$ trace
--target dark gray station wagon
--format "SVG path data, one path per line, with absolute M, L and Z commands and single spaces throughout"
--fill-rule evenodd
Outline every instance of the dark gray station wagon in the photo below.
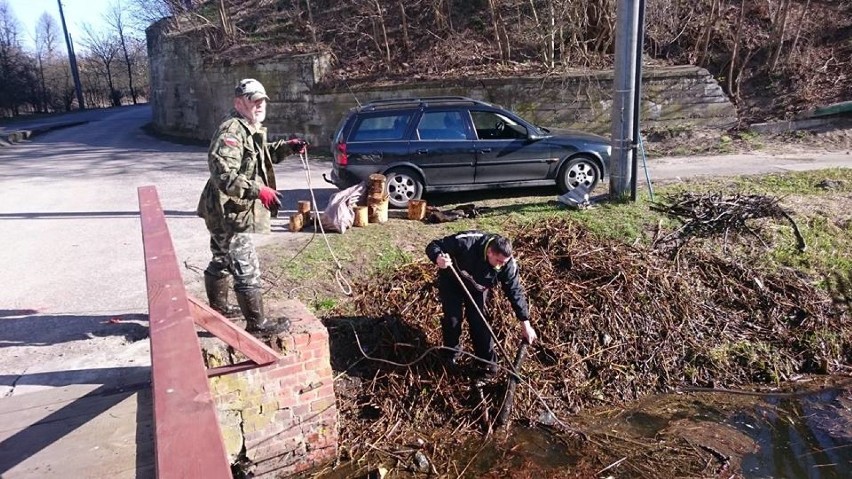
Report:
M 424 192 L 453 191 L 556 184 L 562 193 L 582 184 L 591 191 L 604 176 L 610 155 L 609 140 L 598 135 L 569 131 L 559 134 L 532 124 L 498 106 L 464 97 L 428 97 L 376 101 L 351 109 L 341 122 L 332 141 L 333 166 L 330 182 L 341 189 L 357 184 L 376 172 L 386 175 L 390 206 L 405 207 L 409 199 L 419 199 Z

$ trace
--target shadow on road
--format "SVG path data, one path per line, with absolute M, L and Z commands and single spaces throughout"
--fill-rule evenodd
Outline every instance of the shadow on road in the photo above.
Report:
M 40 315 L 30 310 L 0 310 L 0 348 L 27 346 L 44 346 L 75 341 L 88 340 L 96 337 L 123 336 L 127 342 L 135 342 L 148 338 L 147 315 L 141 314 L 129 314 L 106 316 Z M 0 379 L 0 386 L 11 386 L 13 383 L 7 383 Z M 19 316 L 22 311 L 29 314 Z
M 286 183 L 282 188 L 279 184 L 279 190 L 282 194 L 283 199 L 281 208 L 279 211 L 279 219 L 285 219 L 296 212 L 299 201 L 312 201 L 311 191 L 305 188 L 301 189 L 288 189 Z M 312 210 L 316 208 L 321 212 L 325 209 L 332 194 L 338 191 L 336 188 L 328 188 L 327 185 L 320 188 L 314 186 L 314 195 L 317 205 L 312 205 Z
M 168 141 L 149 135 L 138 125 L 138 121 L 133 119 L 117 120 L 113 127 L 122 133 L 113 136 L 103 135 L 102 130 L 93 130 L 92 135 L 86 132 L 87 125 L 76 126 L 43 134 L 35 138 L 32 142 L 47 145 L 62 145 L 72 143 L 80 146 L 72 149 L 64 147 L 50 156 L 56 156 L 66 153 L 81 153 L 101 148 L 128 148 L 134 151 L 148 153 L 199 153 L 206 156 L 207 146 L 195 143 L 191 144 Z
M 102 384 L 86 394 L 60 407 L 61 401 L 45 405 L 45 409 L 58 408 L 46 416 L 12 433 L 0 442 L 0 477 L 15 467 L 98 417 L 132 396 L 137 394 L 135 438 L 137 478 L 153 476 L 153 405 L 150 386 L 150 367 L 127 367 L 42 373 L 14 376 L 19 384 L 61 386 L 85 384 Z M 25 404 L 18 406 L 15 397 L 3 400 L 0 416 L 20 414 Z M 13 377 L 0 374 L 0 381 L 7 382 Z M 14 417 L 3 421 L 7 426 L 14 423 Z M 122 378 L 119 382 L 108 381 L 104 378 Z M 82 378 L 94 378 L 90 381 L 81 381 Z M 81 459 L 63 458 L 73 462 Z
M 71 219 L 94 218 L 103 218 L 105 219 L 127 217 L 139 217 L 139 211 L 104 211 L 100 212 L 24 212 L 0 213 L 0 220 L 7 219 Z M 165 217 L 197 217 L 196 211 L 187 211 L 165 210 Z

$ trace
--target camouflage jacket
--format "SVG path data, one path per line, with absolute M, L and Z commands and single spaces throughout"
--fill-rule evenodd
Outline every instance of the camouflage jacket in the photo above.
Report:
M 251 125 L 234 110 L 219 127 L 211 142 L 208 154 L 209 178 L 203 190 L 197 209 L 198 216 L 204 218 L 209 231 L 229 232 L 270 233 L 271 218 L 277 216 L 277 208 L 268 211 L 259 200 L 260 187 L 265 185 L 277 190 L 272 164 L 280 162 L 291 150 L 285 139 L 268 144 L 266 128 Z

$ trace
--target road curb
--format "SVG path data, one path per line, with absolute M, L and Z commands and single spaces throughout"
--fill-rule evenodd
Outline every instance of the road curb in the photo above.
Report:
M 0 147 L 4 147 L 12 145 L 42 134 L 55 130 L 89 123 L 89 121 L 75 121 L 64 123 L 56 124 L 28 129 L 16 130 L 6 133 L 0 134 Z

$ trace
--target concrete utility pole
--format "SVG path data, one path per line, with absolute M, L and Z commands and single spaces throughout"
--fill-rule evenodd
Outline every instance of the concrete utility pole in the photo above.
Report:
M 635 151 L 632 146 L 636 140 L 634 136 L 634 124 L 639 120 L 635 118 L 636 100 L 636 63 L 641 61 L 641 55 L 637 60 L 637 50 L 641 53 L 641 45 L 637 49 L 640 2 L 644 5 L 643 0 L 619 0 L 617 5 L 613 107 L 612 112 L 612 155 L 610 161 L 610 197 L 613 201 L 622 202 L 627 200 L 636 174 L 634 167 Z
M 639 8 L 637 24 L 636 61 L 635 60 L 634 90 L 633 129 L 631 150 L 632 154 L 631 169 L 633 173 L 631 183 L 631 200 L 635 202 L 637 197 L 638 159 L 641 138 L 640 127 L 641 105 L 643 55 L 645 16 L 645 0 L 638 0 L 639 4 Z
M 79 77 L 79 73 L 76 61 L 76 56 L 73 47 L 73 45 L 70 34 L 68 32 L 64 16 L 61 0 L 57 0 L 68 53 L 70 66 L 75 85 L 76 95 L 78 102 L 78 106 L 81 110 L 85 109 L 85 105 L 80 81 Z

